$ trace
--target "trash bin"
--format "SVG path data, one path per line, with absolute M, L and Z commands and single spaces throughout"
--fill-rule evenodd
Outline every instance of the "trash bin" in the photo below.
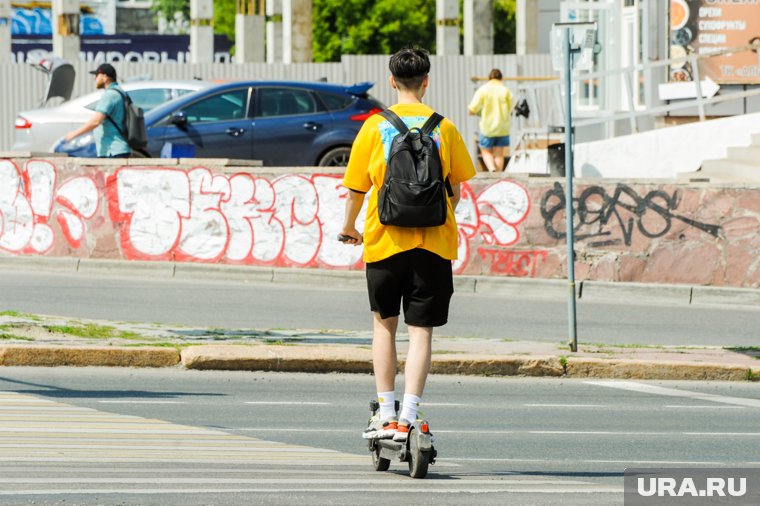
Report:
M 549 174 L 553 177 L 565 177 L 565 143 L 555 143 L 547 146 L 547 161 L 549 168 Z

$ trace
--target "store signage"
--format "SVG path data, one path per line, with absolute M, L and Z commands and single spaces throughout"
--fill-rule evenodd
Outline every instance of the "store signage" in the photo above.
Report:
M 760 0 L 670 0 L 670 38 L 671 58 L 682 58 L 693 54 L 704 55 L 732 48 L 745 46 L 755 43 L 760 44 Z M 699 60 L 699 79 L 710 78 L 719 84 L 760 84 L 760 47 Z M 680 60 L 671 65 L 670 81 L 693 81 L 695 77 L 695 69 L 690 61 Z
M 109 62 L 162 63 L 190 63 L 189 47 L 190 41 L 189 35 L 139 35 L 126 34 L 118 35 L 81 36 L 80 59 L 83 61 L 96 63 Z M 18 63 L 34 61 L 44 58 L 52 51 L 52 40 L 50 36 L 14 36 L 11 40 L 12 61 Z M 214 63 L 230 63 L 232 59 L 231 52 L 232 42 L 224 35 L 214 35 Z

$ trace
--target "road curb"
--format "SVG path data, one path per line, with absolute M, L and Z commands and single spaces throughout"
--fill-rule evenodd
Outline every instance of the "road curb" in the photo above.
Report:
M 567 358 L 566 375 L 570 378 L 594 378 L 617 379 L 723 381 L 758 381 L 760 377 L 760 368 L 752 368 L 733 365 L 702 363 L 686 363 L 663 361 L 620 360 L 608 360 L 588 358 Z
M 142 347 L 97 347 L 15 346 L 0 346 L 0 366 L 97 366 L 151 368 L 181 366 L 191 370 L 266 371 L 316 373 L 372 373 L 371 350 L 357 347 L 320 345 L 310 346 L 264 345 L 201 345 L 188 347 L 180 351 L 174 348 Z M 584 358 L 551 356 L 479 355 L 453 354 L 444 356 L 432 356 L 431 374 L 518 377 L 550 377 L 661 380 L 737 381 L 760 381 L 760 368 L 723 364 Z M 399 371 L 403 371 L 404 363 L 399 361 Z
M 179 351 L 173 348 L 139 347 L 130 348 L 108 347 L 79 347 L 27 346 L 1 346 L 0 351 L 0 366 L 105 366 L 128 367 L 162 367 L 175 366 L 180 363 L 180 356 Z
M 457 358 L 453 357 L 433 358 L 430 372 L 434 374 L 461 375 L 505 376 L 556 377 L 561 377 L 564 373 L 561 359 L 557 357 L 547 357 L 539 356 L 529 357 L 507 356 L 496 357 L 492 356 L 478 356 Z
M 690 285 L 621 283 L 586 280 L 582 282 L 581 295 L 581 300 L 599 301 L 618 300 L 625 298 L 639 302 L 658 303 L 668 303 L 686 305 L 692 304 L 692 293 L 693 289 Z M 729 304 L 732 297 L 727 297 L 723 302 Z
M 251 346 L 201 345 L 182 349 L 181 360 L 183 366 L 188 369 L 211 370 L 257 370 L 287 372 L 322 372 L 368 373 L 372 371 L 371 350 L 344 347 L 311 346 L 307 347 L 257 345 Z

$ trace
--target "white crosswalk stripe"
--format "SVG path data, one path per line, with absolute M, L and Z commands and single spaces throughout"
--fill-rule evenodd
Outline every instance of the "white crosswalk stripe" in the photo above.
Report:
M 0 502 L 14 497 L 22 503 L 34 496 L 55 497 L 57 501 L 74 496 L 86 497 L 185 494 L 286 494 L 301 493 L 320 494 L 361 493 L 370 487 L 387 488 L 392 485 L 395 494 L 515 494 L 533 493 L 559 497 L 563 494 L 619 494 L 622 488 L 577 479 L 504 473 L 484 476 L 465 472 L 460 464 L 449 462 L 436 465 L 436 480 L 412 480 L 400 473 L 377 473 L 372 471 L 369 456 L 349 454 L 327 449 L 282 443 L 205 428 L 176 424 L 161 420 L 109 413 L 89 408 L 82 408 L 25 394 L 0 391 Z

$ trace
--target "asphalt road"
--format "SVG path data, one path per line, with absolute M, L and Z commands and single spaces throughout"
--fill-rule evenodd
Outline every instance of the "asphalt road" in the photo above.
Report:
M 220 327 L 229 329 L 244 328 L 273 329 L 333 329 L 367 331 L 371 324 L 366 292 L 360 289 L 337 289 L 327 286 L 271 284 L 257 285 L 233 282 L 91 276 L 83 274 L 15 270 L 0 272 L 0 309 L 54 315 L 88 318 Z M 757 346 L 757 330 L 760 326 L 760 309 L 727 306 L 646 304 L 632 298 L 597 302 L 580 300 L 578 306 L 578 340 L 582 342 L 615 344 Z M 516 297 L 455 293 L 448 324 L 435 332 L 439 335 L 550 342 L 568 341 L 566 300 L 526 296 Z
M 387 473 L 374 472 L 360 434 L 368 416 L 365 406 L 374 389 L 370 375 L 320 375 L 240 372 L 87 368 L 0 368 L 0 504 L 372 504 L 380 501 L 391 504 L 622 504 L 623 471 L 628 467 L 760 467 L 757 419 L 760 409 L 760 392 L 753 383 L 631 382 L 432 376 L 422 405 L 436 438 L 439 459 L 425 480 L 411 480 L 404 464 L 393 464 Z

